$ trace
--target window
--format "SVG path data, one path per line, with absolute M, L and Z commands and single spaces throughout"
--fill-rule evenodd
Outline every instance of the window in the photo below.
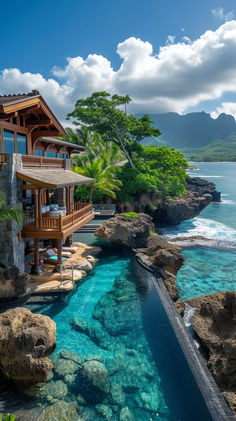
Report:
M 51 157 L 56 158 L 56 152 L 51 151 L 47 151 L 46 155 L 47 157 Z
M 17 153 L 26 155 L 26 136 L 21 134 L 18 134 L 17 132 Z
M 44 156 L 44 154 L 43 150 L 39 149 L 35 149 L 34 151 L 34 155 L 39 156 Z
M 15 151 L 14 134 L 14 132 L 9 130 L 4 129 L 4 151 L 6 154 L 10 153 L 14 153 Z
M 63 153 L 60 153 L 59 156 L 59 158 L 63 159 Z
M 66 153 L 64 153 L 64 159 L 67 159 L 68 158 L 68 154 Z

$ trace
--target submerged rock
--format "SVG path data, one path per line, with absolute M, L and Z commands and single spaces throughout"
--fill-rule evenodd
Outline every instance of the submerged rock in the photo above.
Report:
M 80 366 L 75 362 L 71 360 L 61 359 L 59 359 L 55 361 L 53 365 L 56 373 L 59 377 L 64 377 L 68 375 L 72 375 L 76 373 L 79 370 Z
M 60 401 L 50 406 L 43 410 L 37 418 L 37 421 L 83 421 L 83 418 L 80 417 L 77 412 L 75 408 L 71 404 L 64 401 Z
M 101 362 L 94 360 L 84 362 L 82 369 L 82 375 L 88 386 L 90 385 L 98 389 L 102 392 L 106 394 L 110 392 L 110 382 L 108 373 L 105 367 Z
M 135 421 L 128 407 L 126 407 L 122 409 L 119 416 L 119 420 L 122 421 Z
M 103 417 L 103 419 L 107 420 L 111 420 L 112 418 L 112 412 L 111 408 L 105 405 L 99 404 L 95 406 L 95 409 L 98 414 Z
M 119 215 L 106 221 L 97 228 L 95 235 L 105 240 L 117 245 L 121 246 L 125 246 L 133 248 L 141 247 L 145 247 L 149 236 L 150 236 L 150 232 L 155 232 L 155 228 L 152 222 L 152 218 L 146 214 L 140 213 L 137 218 L 128 218 L 123 215 Z
M 62 358 L 70 360 L 75 362 L 80 365 L 81 365 L 83 361 L 82 359 L 76 352 L 67 350 L 61 350 L 59 356 Z
M 235 415 L 236 401 L 236 291 L 228 291 L 200 297 L 189 300 L 189 304 L 199 309 L 198 313 L 193 316 L 192 321 L 192 327 L 199 338 L 206 352 L 207 358 L 207 365 L 221 390 L 226 392 L 225 396 Z
M 68 393 L 68 389 L 66 385 L 62 380 L 57 380 L 59 381 L 51 381 L 43 386 L 39 392 L 39 396 L 44 397 L 46 397 L 50 402 L 50 398 L 61 399 L 65 398 L 66 397 Z
M 9 379 L 18 385 L 30 386 L 47 380 L 49 374 L 53 367 L 51 362 L 47 356 L 51 354 L 55 347 L 56 343 L 56 327 L 55 322 L 48 317 L 40 314 L 34 314 L 26 308 L 17 308 L 8 310 L 0 315 L 0 371 L 4 377 Z
M 74 317 L 71 321 L 70 319 L 70 324 L 73 328 L 74 329 L 78 331 L 83 333 L 88 334 L 88 326 L 87 321 L 80 317 Z

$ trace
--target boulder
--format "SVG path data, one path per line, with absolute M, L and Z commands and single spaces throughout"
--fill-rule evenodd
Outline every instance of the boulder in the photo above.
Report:
M 69 322 L 73 329 L 74 329 L 82 333 L 88 334 L 89 330 L 87 321 L 80 317 L 75 317 Z
M 206 352 L 207 365 L 221 390 L 225 392 L 225 396 L 232 410 L 235 411 L 236 403 L 236 291 L 228 291 L 200 297 L 189 300 L 189 304 L 199 309 L 192 319 L 192 325 L 193 329 L 199 338 Z
M 40 414 L 37 418 L 37 421 L 57 421 L 61 420 L 66 421 L 83 421 L 84 418 L 79 416 L 75 408 L 71 404 L 64 401 L 59 401 L 42 410 Z
M 63 358 L 55 361 L 53 365 L 54 369 L 54 370 L 59 377 L 64 377 L 68 375 L 72 375 L 76 373 L 79 369 L 80 365 L 75 362 L 67 359 L 63 359 Z
M 6 268 L 4 267 L 0 267 L 0 301 L 1 299 L 10 298 L 16 298 L 26 293 L 28 285 L 29 279 L 29 274 L 22 272 L 21 274 L 16 266 L 10 266 Z
M 95 406 L 95 409 L 98 414 L 104 419 L 107 420 L 111 420 L 112 418 L 112 412 L 111 408 L 106 405 L 100 404 L 99 404 Z
M 62 358 L 76 362 L 77 364 L 81 365 L 83 361 L 82 359 L 76 352 L 67 350 L 61 350 L 59 355 L 61 359 Z
M 134 421 L 134 418 L 131 413 L 128 407 L 126 407 L 122 409 L 119 416 L 119 420 L 122 421 Z
M 86 273 L 90 272 L 93 268 L 92 264 L 88 261 L 84 259 L 84 260 L 81 259 L 80 261 L 78 258 L 75 264 L 75 269 L 82 271 L 85 271 Z
M 108 373 L 105 367 L 101 362 L 94 360 L 85 361 L 82 367 L 82 375 L 88 386 L 91 386 L 106 394 L 110 392 L 110 382 Z
M 98 227 L 95 233 L 96 236 L 119 246 L 125 246 L 133 248 L 144 247 L 146 246 L 148 238 L 152 232 L 155 232 L 155 228 L 152 222 L 152 218 L 146 214 L 140 213 L 137 218 L 129 218 L 124 215 L 119 215 L 106 221 Z
M 34 314 L 25 308 L 14 308 L 0 314 L 0 371 L 4 377 L 19 385 L 30 386 L 40 382 L 45 382 L 49 374 L 53 367 L 51 362 L 48 357 L 53 351 L 56 345 L 56 327 L 55 322 L 48 317 L 40 314 Z

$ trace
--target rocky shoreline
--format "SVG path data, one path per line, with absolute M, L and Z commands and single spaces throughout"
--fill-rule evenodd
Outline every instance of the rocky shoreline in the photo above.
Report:
M 183 221 L 197 216 L 210 202 L 218 202 L 222 199 L 220 197 L 221 193 L 217 191 L 214 183 L 196 177 L 187 179 L 186 193 L 181 197 L 174 197 L 170 200 L 165 200 L 151 197 L 150 194 L 145 193 L 136 198 L 136 199 L 132 204 L 131 202 L 117 203 L 117 209 L 120 213 L 132 211 L 149 214 L 153 219 L 155 225 L 161 227 L 171 225 L 177 225 Z

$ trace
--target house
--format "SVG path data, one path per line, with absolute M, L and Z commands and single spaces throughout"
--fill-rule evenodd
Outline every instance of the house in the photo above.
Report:
M 78 185 L 87 184 L 93 180 L 70 171 L 72 163 L 70 157 L 72 153 L 79 153 L 85 149 L 81 146 L 64 141 L 57 138 L 66 136 L 66 132 L 38 91 L 35 90 L 27 94 L 11 95 L 0 96 L 0 190 L 6 193 L 8 206 L 17 207 L 24 210 L 24 222 L 21 232 L 15 222 L 10 221 L 1 225 L 0 234 L 0 264 L 7 266 L 17 266 L 20 271 L 24 271 L 25 257 L 25 249 L 28 243 L 34 241 L 34 264 L 32 268 L 35 274 L 40 270 L 39 241 L 51 240 L 57 242 L 58 254 L 58 271 L 62 264 L 61 250 L 64 242 L 71 243 L 73 232 L 94 218 L 91 203 L 74 203 L 74 187 Z

